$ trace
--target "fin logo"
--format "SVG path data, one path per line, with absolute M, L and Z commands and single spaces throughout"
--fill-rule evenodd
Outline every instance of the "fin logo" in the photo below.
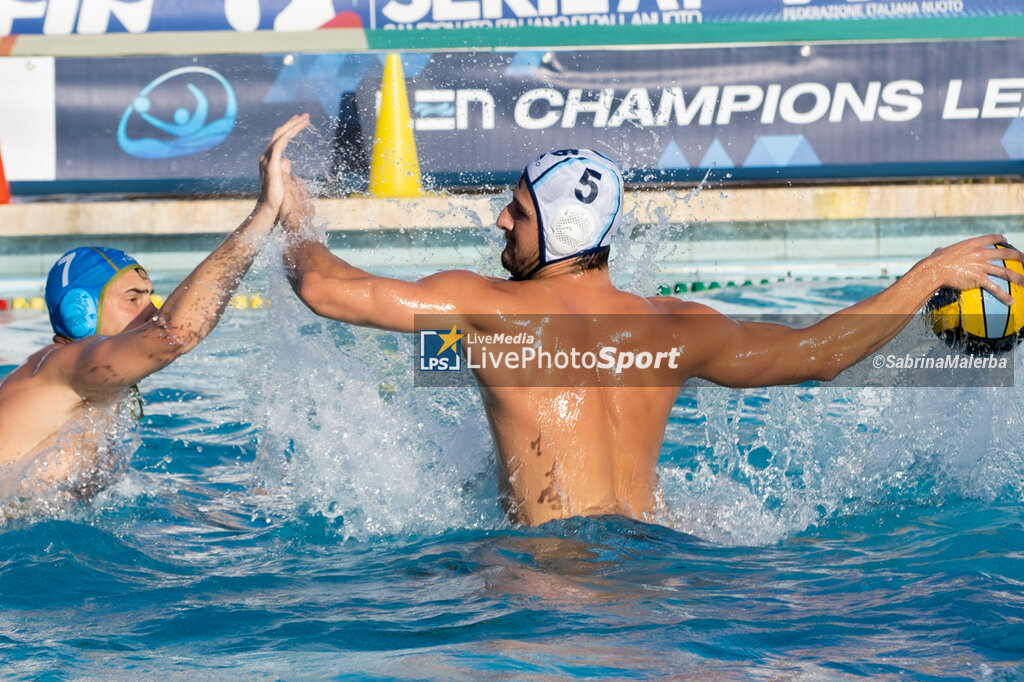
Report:
M 418 369 L 421 371 L 458 371 L 462 370 L 461 340 L 464 336 L 454 325 L 451 330 L 419 330 Z
M 118 125 L 117 140 L 122 150 L 131 156 L 148 159 L 165 159 L 190 155 L 212 148 L 225 140 L 233 129 L 238 111 L 236 95 L 228 81 L 217 72 L 205 67 L 183 67 L 165 73 L 144 87 L 125 110 Z M 210 120 L 215 108 L 223 111 L 217 119 Z

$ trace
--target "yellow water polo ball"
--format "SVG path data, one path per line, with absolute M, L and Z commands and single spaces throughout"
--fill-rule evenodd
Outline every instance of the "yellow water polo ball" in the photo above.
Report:
M 993 281 L 1014 298 L 1013 306 L 1007 306 L 990 293 L 980 288 L 959 291 L 945 287 L 936 292 L 927 305 L 927 314 L 932 330 L 951 347 L 977 354 L 987 354 L 1003 352 L 1013 348 L 1022 338 L 1021 330 L 1024 325 L 1024 287 L 993 276 Z M 1003 260 L 1003 266 L 1024 276 L 1024 264 L 1014 260 Z M 1007 244 L 999 244 L 992 247 L 998 249 L 1008 248 Z

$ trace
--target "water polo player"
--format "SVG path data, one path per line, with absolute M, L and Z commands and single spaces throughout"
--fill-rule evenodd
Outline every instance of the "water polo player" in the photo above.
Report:
M 297 295 L 317 314 L 345 322 L 405 332 L 416 331 L 415 315 L 434 314 L 452 322 L 451 340 L 461 335 L 467 363 L 475 339 L 522 332 L 525 324 L 548 329 L 560 318 L 595 320 L 596 324 L 565 324 L 542 342 L 564 348 L 592 348 L 595 335 L 606 335 L 638 357 L 670 341 L 678 356 L 672 374 L 646 383 L 642 376 L 630 386 L 615 382 L 614 366 L 591 383 L 551 385 L 543 371 L 516 374 L 473 365 L 494 438 L 503 501 L 512 521 L 532 525 L 575 515 L 620 514 L 639 519 L 655 519 L 657 481 L 655 468 L 670 410 L 684 381 L 693 376 L 735 388 L 831 379 L 894 337 L 939 287 L 983 288 L 1006 303 L 1011 298 L 990 277 L 1023 283 L 1024 277 L 994 262 L 991 245 L 1005 240 L 999 235 L 980 236 L 933 252 L 886 289 L 805 329 L 732 320 L 705 306 L 668 297 L 643 298 L 615 288 L 606 267 L 610 239 L 621 221 L 623 197 L 622 173 L 606 156 L 583 149 L 546 153 L 529 164 L 497 222 L 507 241 L 501 259 L 513 280 L 489 278 L 466 271 L 444 271 L 413 282 L 374 276 L 337 258 L 306 227 L 312 209 L 301 183 L 288 184 L 281 222 L 293 238 L 285 257 Z M 1000 253 L 1000 259 L 1021 259 L 1022 253 Z M 727 246 L 718 257 L 729 259 Z
M 260 193 L 255 208 L 239 227 L 175 289 L 158 312 L 151 302 L 152 285 L 138 262 L 119 250 L 88 246 L 69 251 L 56 262 L 47 279 L 46 300 L 55 334 L 53 343 L 35 353 L 0 382 L 0 514 L 11 514 L 37 506 L 88 495 L 107 482 L 109 473 L 123 462 L 123 429 L 137 411 L 137 397 L 130 387 L 196 346 L 215 327 L 233 292 L 252 263 L 262 239 L 274 226 L 284 194 L 283 176 L 289 165 L 281 154 L 292 137 L 308 125 L 308 116 L 296 116 L 276 130 L 260 161 Z

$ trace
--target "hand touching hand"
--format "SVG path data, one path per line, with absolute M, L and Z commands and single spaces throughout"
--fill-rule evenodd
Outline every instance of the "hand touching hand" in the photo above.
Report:
M 275 130 L 267 147 L 260 158 L 260 188 L 257 202 L 277 214 L 284 200 L 285 194 L 285 186 L 284 179 L 290 171 L 290 162 L 283 158 L 283 152 L 292 138 L 307 127 L 310 122 L 308 114 L 294 116 L 281 126 Z
M 299 176 L 284 174 L 283 179 L 285 192 L 279 215 L 281 223 L 286 232 L 290 234 L 305 232 L 311 225 L 315 214 L 315 209 L 309 196 L 307 188 L 303 180 Z

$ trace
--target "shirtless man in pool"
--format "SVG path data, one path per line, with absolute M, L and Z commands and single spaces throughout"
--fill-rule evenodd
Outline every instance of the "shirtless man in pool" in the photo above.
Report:
M 55 333 L 53 343 L 37 352 L 0 382 L 0 515 L 16 512 L 57 494 L 57 500 L 88 496 L 105 483 L 111 466 L 112 432 L 139 399 L 131 387 L 196 346 L 217 324 L 234 290 L 250 267 L 263 239 L 275 225 L 284 193 L 284 179 L 291 165 L 281 155 L 293 136 L 309 125 L 308 116 L 296 116 L 276 130 L 260 161 L 260 192 L 255 208 L 242 224 L 176 288 L 158 312 L 151 302 L 152 286 L 146 272 L 131 257 L 114 249 L 85 247 L 73 250 L 59 259 L 48 277 L 46 297 Z
M 805 329 L 732 320 L 702 305 L 669 297 L 643 298 L 615 288 L 607 270 L 608 246 L 621 218 L 623 181 L 618 167 L 604 155 L 581 149 L 546 153 L 529 164 L 497 222 L 507 241 L 501 259 L 513 280 L 486 277 L 466 271 L 445 271 L 411 282 L 372 275 L 336 257 L 306 229 L 313 213 L 300 180 L 288 184 L 281 222 L 292 238 L 285 258 L 296 293 L 315 313 L 338 321 L 402 332 L 416 331 L 415 315 L 444 314 L 467 336 L 517 330 L 502 320 L 552 315 L 632 315 L 640 332 L 636 345 L 669 338 L 680 351 L 672 385 L 593 386 L 508 386 L 508 376 L 488 369 L 474 369 L 496 446 L 503 502 L 513 522 L 531 525 L 576 515 L 617 514 L 643 520 L 655 513 L 657 480 L 655 468 L 670 410 L 684 381 L 695 376 L 729 387 L 752 387 L 831 379 L 893 338 L 940 287 L 984 288 L 1006 303 L 1011 299 L 990 277 L 1024 283 L 1024 278 L 993 262 L 992 244 L 1004 241 L 998 234 L 975 238 L 935 251 L 888 288 Z M 557 334 L 562 347 L 588 348 L 587 329 L 568 326 Z M 1021 259 L 1024 255 L 1011 249 L 998 258 Z

